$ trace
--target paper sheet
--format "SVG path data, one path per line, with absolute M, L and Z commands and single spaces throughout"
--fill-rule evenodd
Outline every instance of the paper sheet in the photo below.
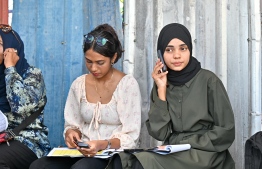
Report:
M 159 154 L 165 155 L 167 154 L 183 151 L 188 150 L 192 147 L 191 146 L 190 144 L 178 144 L 176 145 L 167 145 L 159 146 L 154 150 L 153 151 Z
M 67 156 L 72 157 L 84 157 L 77 149 L 61 148 L 53 148 L 49 154 L 46 156 L 53 157 L 63 157 Z
M 70 149 L 65 147 L 59 148 L 53 148 L 47 156 L 50 157 L 84 157 L 83 154 L 82 154 L 76 149 Z M 115 149 L 107 149 L 109 150 L 98 151 L 96 156 L 93 157 L 98 158 L 102 158 L 104 159 L 109 158 L 116 153 L 118 153 L 122 151 L 120 150 L 116 151 Z
M 3 114 L 1 110 L 0 111 L 0 132 L 1 132 L 7 129 L 8 125 L 7 117 Z
M 164 145 L 151 148 L 146 148 L 130 149 L 124 149 L 124 152 L 132 153 L 147 152 L 152 152 L 157 153 L 162 155 L 166 155 L 172 153 L 183 151 L 189 150 L 191 147 L 191 145 L 189 144 L 178 144 L 176 145 Z

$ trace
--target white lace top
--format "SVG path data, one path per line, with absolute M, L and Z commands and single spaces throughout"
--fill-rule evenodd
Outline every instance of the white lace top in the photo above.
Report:
M 138 83 L 135 78 L 131 75 L 125 75 L 121 80 L 117 86 L 109 103 L 105 104 L 101 104 L 100 102 L 94 103 L 90 103 L 86 100 L 85 83 L 85 76 L 87 75 L 82 75 L 73 82 L 69 91 L 68 97 L 66 103 L 64 112 L 65 122 L 65 128 L 64 133 L 71 128 L 77 128 L 81 131 L 82 135 L 82 140 L 86 141 L 89 140 L 100 140 L 116 138 L 120 139 L 121 148 L 133 148 L 137 147 L 141 126 L 141 96 Z

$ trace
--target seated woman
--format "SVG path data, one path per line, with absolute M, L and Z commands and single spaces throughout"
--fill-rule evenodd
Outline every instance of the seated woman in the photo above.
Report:
M 69 92 L 64 111 L 65 124 L 64 135 L 66 145 L 70 148 L 77 148 L 87 158 L 53 157 L 44 157 L 35 161 L 30 167 L 30 169 L 38 168 L 39 169 L 65 169 L 69 168 L 76 169 L 105 169 L 109 162 L 109 159 L 104 159 L 92 158 L 98 151 L 111 148 L 116 149 L 133 148 L 137 147 L 141 125 L 141 97 L 138 83 L 132 75 L 127 75 L 112 66 L 118 61 L 123 52 L 121 44 L 115 31 L 109 24 L 98 25 L 93 31 L 84 36 L 84 51 L 86 66 L 90 73 L 78 77 L 72 84 Z M 78 148 L 73 140 L 82 141 L 89 144 L 90 148 Z M 122 168 L 120 160 L 114 160 L 115 168 Z
M 43 77 L 41 71 L 37 68 L 30 66 L 25 58 L 23 41 L 21 40 L 19 35 L 8 25 L 0 25 L 0 99 L 0 110 L 4 113 L 8 120 L 8 129 L 13 130 L 32 114 L 36 112 L 40 107 L 44 106 L 47 100 L 46 97 L 46 91 Z M 0 143 L 0 149 L 1 153 L 0 158 L 0 168 L 17 169 L 27 169 L 31 163 L 38 158 L 47 155 L 51 148 L 47 137 L 48 131 L 47 127 L 44 125 L 43 112 L 28 126 L 19 133 L 13 140 L 9 141 L 9 146 L 6 142 Z
M 179 169 L 209 169 L 213 168 L 218 169 L 235 169 L 235 164 L 228 150 L 234 140 L 235 136 L 234 117 L 230 102 L 226 91 L 221 81 L 215 74 L 210 71 L 203 69 L 197 59 L 192 56 L 192 42 L 190 33 L 186 27 L 177 23 L 173 23 L 164 27 L 161 31 L 158 39 L 157 48 L 163 55 L 165 63 L 157 61 L 152 74 L 154 81 L 154 85 L 151 94 L 151 106 L 148 115 L 149 117 L 146 123 L 149 134 L 156 139 L 165 142 L 162 144 L 184 144 L 188 143 L 192 146 L 190 150 L 166 155 L 161 155 L 147 152 L 135 153 L 136 159 L 132 168 L 141 169 L 168 169 L 172 168 Z M 162 72 L 163 64 L 167 65 L 167 72 Z

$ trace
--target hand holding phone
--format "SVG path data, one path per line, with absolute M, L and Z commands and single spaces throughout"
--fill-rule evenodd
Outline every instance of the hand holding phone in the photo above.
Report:
M 83 148 L 89 148 L 89 145 L 87 143 L 81 142 L 77 142 L 78 147 Z
M 167 70 L 166 63 L 165 65 L 164 59 L 162 55 L 160 50 L 158 50 L 157 53 L 158 53 L 158 57 L 162 63 L 163 64 L 162 71 L 162 72 L 166 72 Z
M 89 145 L 86 143 L 79 141 L 78 141 L 74 139 L 74 142 L 78 147 L 83 148 L 89 148 Z

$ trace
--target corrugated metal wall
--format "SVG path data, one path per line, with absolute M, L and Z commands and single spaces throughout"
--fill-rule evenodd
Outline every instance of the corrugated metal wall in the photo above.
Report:
M 252 81 L 253 74 L 257 73 L 260 77 L 255 76 L 261 86 L 261 69 L 252 70 L 254 59 L 251 52 L 254 47 L 253 43 L 261 43 L 261 37 L 252 37 L 253 23 L 252 5 L 255 1 L 258 5 L 260 0 L 165 0 L 125 0 L 125 9 L 124 37 L 125 57 L 118 63 L 117 68 L 122 69 L 127 73 L 132 73 L 138 81 L 141 89 L 143 102 L 142 117 L 143 123 L 147 118 L 147 114 L 149 107 L 149 96 L 152 85 L 151 73 L 156 57 L 156 43 L 158 34 L 162 27 L 171 22 L 178 22 L 186 25 L 191 32 L 194 43 L 194 55 L 201 63 L 202 67 L 213 71 L 221 78 L 228 92 L 234 110 L 236 122 L 236 140 L 230 149 L 236 162 L 236 169 L 244 169 L 244 143 L 250 135 L 250 112 L 252 112 L 252 90 L 253 86 Z M 115 27 L 122 40 L 123 36 L 120 14 L 117 0 L 98 0 L 70 1 L 60 0 L 54 1 L 50 0 L 40 1 L 28 0 L 24 1 L 14 0 L 13 26 L 21 35 L 26 45 L 25 49 L 29 62 L 39 67 L 43 70 L 48 92 L 48 103 L 45 111 L 46 115 L 46 123 L 50 129 L 50 139 L 53 146 L 62 145 L 63 117 L 63 108 L 69 87 L 74 78 L 85 72 L 82 50 L 82 35 L 101 23 L 107 22 Z M 143 125 L 141 136 L 141 147 L 151 146 L 159 143 L 148 136 L 145 126 Z M 255 60 L 261 66 L 261 57 Z M 256 115 L 261 115 L 261 106 Z M 261 54 L 261 48 L 256 50 Z M 256 100 L 261 105 L 261 100 Z M 259 94 L 261 97 L 261 90 L 259 90 Z
M 98 0 L 94 1 L 90 0 L 76 0 L 72 1 L 66 0 L 43 0 L 25 0 L 27 1 L 14 0 L 12 27 L 18 31 L 25 44 L 25 49 L 26 57 L 29 63 L 42 69 L 44 75 L 47 91 L 48 102 L 45 109 L 45 123 L 50 129 L 49 137 L 53 146 L 64 145 L 64 141 L 62 136 L 64 123 L 63 112 L 64 107 L 69 88 L 73 80 L 80 75 L 87 72 L 84 62 L 82 48 L 83 34 L 84 34 L 90 31 L 99 24 L 107 22 L 117 29 L 117 31 L 121 39 L 123 39 L 122 25 L 119 9 L 119 2 L 114 0 Z M 122 65 L 121 63 L 114 65 L 121 70 Z
M 134 38 L 124 42 L 130 46 L 134 46 L 135 55 L 134 62 L 134 74 L 139 81 L 143 97 L 143 110 L 144 120 L 146 120 L 149 103 L 149 95 L 152 85 L 151 72 L 156 56 L 156 44 L 157 36 L 162 27 L 167 24 L 173 22 L 178 22 L 184 24 L 191 31 L 194 42 L 194 50 L 193 55 L 200 61 L 203 68 L 209 69 L 216 73 L 222 80 L 227 90 L 235 113 L 236 135 L 235 141 L 230 150 L 235 160 L 237 169 L 244 169 L 244 145 L 246 140 L 250 135 L 250 129 L 254 124 L 250 124 L 251 115 L 261 117 L 261 67 L 261 50 L 255 46 L 261 43 L 261 37 L 252 32 L 259 28 L 253 23 L 260 21 L 254 21 L 255 17 L 261 15 L 252 13 L 254 9 L 260 3 L 259 0 L 229 0 L 170 0 L 148 1 L 142 1 L 136 0 L 134 9 L 128 0 L 126 12 L 131 12 L 127 15 L 133 16 L 135 13 L 136 20 L 128 20 L 126 24 L 130 27 L 134 27 Z M 148 139 L 144 139 L 147 135 L 145 125 L 142 132 L 142 145 L 156 144 L 157 142 L 153 139 L 149 144 Z M 257 102 L 256 110 L 253 114 L 252 105 L 253 102 Z M 252 84 L 252 79 L 256 78 L 258 85 Z M 253 54 L 252 50 L 260 53 Z M 258 97 L 253 93 L 258 93 Z

